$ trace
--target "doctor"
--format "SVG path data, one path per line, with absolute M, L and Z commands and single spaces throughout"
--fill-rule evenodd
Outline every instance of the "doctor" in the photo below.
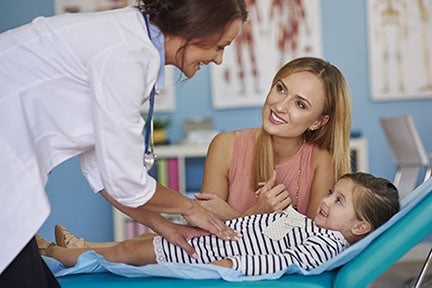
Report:
M 186 77 L 192 77 L 202 66 L 210 63 L 221 64 L 224 48 L 234 40 L 247 16 L 244 0 L 140 0 L 137 6 L 104 12 L 61 15 L 47 18 L 41 17 L 24 26 L 0 34 L 0 172 L 2 184 L 0 188 L 0 287 L 7 287 L 44 287 L 57 287 L 58 283 L 46 267 L 38 254 L 34 236 L 49 214 L 50 208 L 44 189 L 51 170 L 64 161 L 78 155 L 82 172 L 95 192 L 100 192 L 114 206 L 138 221 L 150 227 L 192 255 L 194 251 L 185 240 L 202 232 L 197 229 L 174 224 L 161 217 L 159 212 L 181 214 L 193 225 L 227 239 L 237 239 L 237 235 L 212 214 L 182 194 L 162 186 L 149 176 L 143 162 L 145 142 L 142 135 L 144 122 L 139 113 L 152 94 L 163 86 L 164 65 L 173 65 L 179 68 Z

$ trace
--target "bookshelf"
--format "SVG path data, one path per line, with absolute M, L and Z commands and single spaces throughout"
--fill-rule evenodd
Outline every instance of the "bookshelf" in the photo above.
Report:
M 187 171 L 186 162 L 186 158 L 199 158 L 205 157 L 207 153 L 208 145 L 193 145 L 179 144 L 177 145 L 167 145 L 155 146 L 154 150 L 159 157 L 156 166 L 148 173 L 154 176 L 158 174 L 157 176 L 167 174 L 163 176 L 166 186 L 173 186 L 169 188 L 177 187 L 179 192 L 186 194 L 186 175 Z M 113 207 L 114 241 L 119 241 L 134 237 L 143 233 L 148 232 L 148 228 L 141 224 L 137 223 L 127 216 Z M 353 172 L 361 171 L 368 172 L 368 161 L 367 140 L 364 138 L 353 138 L 350 140 L 351 160 Z M 176 223 L 185 224 L 185 220 L 180 215 L 163 215 L 168 219 Z M 168 175 L 171 173 L 175 173 L 178 175 Z M 177 164 L 176 170 L 173 164 Z M 151 171 L 155 169 L 157 171 Z
M 157 145 L 154 147 L 154 151 L 158 156 L 159 158 L 154 167 L 149 171 L 149 174 L 158 178 L 158 182 L 178 191 L 186 195 L 186 158 L 201 158 L 205 157 L 207 153 L 208 145 L 176 144 L 178 145 Z M 149 231 L 141 224 L 135 223 L 131 219 L 131 218 L 114 208 L 113 209 L 114 241 L 120 241 Z M 163 215 L 168 219 L 176 223 L 185 224 L 185 220 L 180 215 Z M 162 175 L 162 179 L 157 177 Z

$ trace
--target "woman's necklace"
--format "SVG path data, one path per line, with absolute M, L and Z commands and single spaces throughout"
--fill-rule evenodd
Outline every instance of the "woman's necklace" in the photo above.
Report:
M 304 150 L 304 146 L 305 142 L 304 141 L 300 149 L 300 159 L 296 177 L 297 182 L 295 198 L 295 203 L 293 203 L 293 207 L 297 210 L 298 210 L 299 192 L 300 188 L 300 182 L 302 171 L 302 165 Z

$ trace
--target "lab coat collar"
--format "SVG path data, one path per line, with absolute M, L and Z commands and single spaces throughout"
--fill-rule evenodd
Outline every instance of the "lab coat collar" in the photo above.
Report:
M 151 40 L 154 46 L 158 51 L 160 58 L 160 67 L 158 77 L 156 83 L 156 93 L 159 93 L 160 91 L 164 86 L 164 82 L 165 60 L 165 47 L 164 36 L 163 34 L 158 27 L 152 24 L 151 23 L 147 14 L 143 14 L 147 19 L 146 23 L 148 23 L 149 27 L 150 40 Z

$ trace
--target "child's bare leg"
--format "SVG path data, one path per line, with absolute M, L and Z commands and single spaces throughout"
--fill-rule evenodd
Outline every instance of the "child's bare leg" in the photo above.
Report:
M 87 247 L 92 249 L 101 248 L 106 248 L 113 247 L 121 243 L 121 241 L 105 242 L 92 242 L 86 241 L 84 242 L 86 246 Z
M 156 236 L 158 235 L 158 234 L 151 232 L 146 232 L 148 233 L 144 233 L 130 240 L 137 240 L 152 239 Z
M 107 261 L 119 263 L 124 263 L 137 266 L 156 263 L 156 259 L 153 246 L 153 238 L 148 238 L 146 239 L 128 240 L 120 242 L 117 246 L 101 248 L 65 248 L 57 246 L 52 246 L 47 249 L 47 256 L 55 258 L 67 267 L 71 267 L 75 265 L 80 255 L 88 251 L 93 250 L 98 254 L 104 257 Z
M 68 229 L 61 225 L 55 225 L 55 234 L 56 244 L 61 247 L 70 248 L 105 248 L 112 247 L 118 245 L 122 241 L 108 242 L 90 242 L 71 233 Z M 132 239 L 132 240 L 139 239 L 153 239 L 156 234 L 152 233 L 144 233 Z
M 112 247 L 117 245 L 121 243 L 121 241 L 109 242 L 91 242 L 84 240 L 85 245 L 89 248 L 103 248 Z M 138 240 L 153 239 L 157 234 L 150 232 L 148 232 L 140 235 L 134 238 L 128 240 Z

